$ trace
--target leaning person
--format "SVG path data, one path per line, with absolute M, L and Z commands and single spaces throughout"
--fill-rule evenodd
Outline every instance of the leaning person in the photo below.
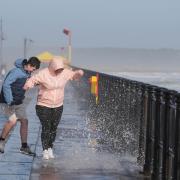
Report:
M 30 76 L 32 72 L 40 68 L 40 61 L 35 57 L 30 57 L 28 61 L 25 59 L 17 59 L 15 62 L 15 68 L 9 71 L 9 72 L 6 76 L 4 81 L 2 85 L 2 88 L 0 96 L 1 110 L 8 118 L 8 120 L 5 124 L 1 133 L 0 138 L 0 153 L 4 153 L 6 139 L 9 133 L 16 124 L 18 120 L 20 123 L 20 132 L 22 147 L 21 145 L 20 152 L 22 153 L 30 155 L 35 155 L 30 149 L 30 148 L 27 143 L 28 127 L 28 121 L 26 115 L 25 103 L 23 103 L 23 101 L 25 97 L 25 91 L 23 87 L 26 81 Z
M 47 160 L 50 158 L 54 158 L 53 149 L 52 151 L 54 140 L 55 142 L 57 127 L 61 118 L 63 110 L 64 90 L 64 89 L 66 85 L 69 80 L 77 80 L 81 78 L 83 76 L 84 72 L 81 70 L 75 70 L 75 71 L 65 68 L 64 67 L 63 60 L 60 58 L 54 57 L 51 62 L 50 62 L 48 67 L 41 70 L 36 74 L 34 75 L 29 79 L 27 81 L 24 87 L 25 91 L 26 90 L 35 86 L 35 85 L 39 85 L 39 89 L 38 93 L 36 109 L 37 116 L 38 116 L 42 126 L 41 137 L 42 146 L 43 150 L 43 159 Z

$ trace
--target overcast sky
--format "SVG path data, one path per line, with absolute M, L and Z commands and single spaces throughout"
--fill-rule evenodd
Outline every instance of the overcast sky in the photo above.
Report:
M 53 46 L 62 45 L 66 44 L 67 37 L 62 32 L 64 26 L 72 30 L 72 39 L 73 47 L 110 47 L 133 48 L 173 48 L 180 49 L 180 0 L 0 0 L 0 15 L 3 20 L 3 29 L 6 40 L 4 43 L 5 46 L 22 46 L 23 38 L 26 37 L 32 39 L 36 45 Z

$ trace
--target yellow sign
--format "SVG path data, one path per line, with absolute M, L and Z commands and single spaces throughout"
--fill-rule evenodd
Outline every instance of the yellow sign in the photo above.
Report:
M 99 75 L 98 74 L 95 76 L 91 76 L 90 80 L 89 78 L 91 85 L 91 93 L 95 95 L 96 99 L 96 105 L 98 101 L 98 83 Z

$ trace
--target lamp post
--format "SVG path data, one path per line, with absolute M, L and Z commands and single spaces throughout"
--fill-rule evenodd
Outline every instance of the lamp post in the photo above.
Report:
M 26 59 L 27 55 L 28 42 L 31 43 L 35 42 L 31 39 L 25 38 L 24 39 L 24 59 Z
M 5 65 L 3 61 L 3 42 L 5 39 L 3 31 L 3 23 L 2 18 L 1 16 L 0 23 L 0 71 L 1 75 L 4 75 L 5 73 Z
M 68 36 L 68 59 L 71 64 L 72 56 L 72 49 L 71 38 L 71 34 L 72 34 L 70 30 L 65 28 L 64 30 L 63 28 L 63 33 Z

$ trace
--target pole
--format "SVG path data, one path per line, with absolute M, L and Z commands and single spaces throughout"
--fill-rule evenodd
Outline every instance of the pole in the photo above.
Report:
M 26 59 L 27 51 L 27 38 L 24 38 L 24 59 Z
M 0 25 L 0 66 L 2 69 L 3 61 L 3 39 L 4 41 L 3 34 L 3 27 L 1 26 L 3 26 L 2 22 L 2 18 L 1 16 Z
M 72 44 L 71 39 L 71 30 L 68 35 L 69 40 L 68 45 L 68 58 L 71 65 L 72 57 L 72 46 L 71 42 Z
M 72 50 L 71 37 L 72 35 L 70 30 L 66 28 L 64 28 L 63 31 L 64 34 L 68 36 L 68 46 L 67 44 L 68 52 L 68 59 L 71 64 L 72 58 Z
M 4 76 L 6 69 L 5 65 L 3 61 L 3 42 L 5 39 L 3 31 L 3 21 L 1 16 L 0 23 L 0 73 L 3 77 Z
M 28 58 L 27 57 L 27 49 L 30 44 L 31 43 L 35 42 L 33 40 L 28 38 L 24 38 L 24 59 Z

